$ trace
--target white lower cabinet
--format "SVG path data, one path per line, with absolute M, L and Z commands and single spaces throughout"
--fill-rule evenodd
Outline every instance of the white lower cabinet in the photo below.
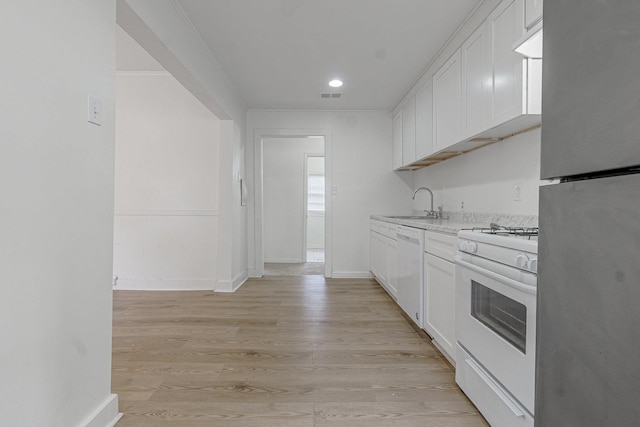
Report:
M 375 220 L 371 222 L 370 239 L 370 270 L 379 284 L 395 299 L 397 299 L 397 280 L 398 276 L 397 261 L 397 248 L 396 225 Z
M 397 240 L 387 238 L 386 247 L 386 256 L 388 268 L 387 283 L 386 289 L 391 296 L 395 299 L 397 299 L 397 282 L 398 278 L 397 257 Z
M 379 282 L 386 282 L 387 271 L 386 270 L 386 263 L 382 263 L 383 257 L 383 252 L 385 247 L 381 235 L 371 230 L 370 235 L 370 271 Z
M 426 231 L 424 262 L 425 270 L 424 287 L 424 329 L 433 339 L 434 343 L 454 366 L 455 364 L 455 270 L 453 259 L 457 249 L 457 237 L 453 235 L 428 231 Z

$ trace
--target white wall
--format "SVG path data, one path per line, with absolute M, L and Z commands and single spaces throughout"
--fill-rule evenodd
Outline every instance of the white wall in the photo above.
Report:
M 218 274 L 216 291 L 232 291 L 241 285 L 248 276 L 247 209 L 240 204 L 239 179 L 245 176 L 246 112 L 245 104 L 215 59 L 201 41 L 177 2 L 170 0 L 117 0 L 117 23 L 129 34 L 204 105 L 220 119 L 219 180 Z
M 460 211 L 464 201 L 464 211 L 470 212 L 538 215 L 538 196 L 540 161 L 540 127 L 438 164 L 414 171 L 414 189 L 424 185 L 434 192 L 434 207 L 443 205 L 445 211 Z M 414 210 L 429 209 L 429 197 L 427 192 L 421 192 L 416 195 Z M 522 201 L 514 201 L 514 184 L 522 184 Z
M 2 53 L 2 101 L 0 105 L 0 270 L 2 274 L 2 295 L 0 302 L 0 425 L 30 427 L 105 426 L 117 416 L 117 396 L 110 394 L 112 299 L 111 282 L 113 242 L 115 47 L 115 3 L 107 0 L 55 2 L 40 0 L 3 2 L 0 30 L 0 49 Z M 88 93 L 101 98 L 103 110 L 102 127 L 87 123 Z
M 264 249 L 265 262 L 278 262 L 287 263 L 304 262 L 306 249 L 304 245 L 304 199 L 305 191 L 304 186 L 305 154 L 315 154 L 324 152 L 324 141 L 320 138 L 265 138 L 263 142 L 263 181 Z
M 217 275 L 219 132 L 219 120 L 168 73 L 119 73 L 117 80 L 116 117 L 117 124 L 116 150 L 114 273 L 118 278 L 117 289 L 172 289 L 177 290 L 200 289 L 214 289 Z
M 332 149 L 327 149 L 327 170 L 332 170 L 332 182 L 337 191 L 337 195 L 326 195 L 332 198 L 332 226 L 331 234 L 333 247 L 331 253 L 332 277 L 356 277 L 369 275 L 369 235 L 370 213 L 405 213 L 411 210 L 412 186 L 406 175 L 392 172 L 390 151 L 391 131 L 391 116 L 389 112 L 375 111 L 272 111 L 250 110 L 248 114 L 248 134 L 253 136 L 255 129 L 330 129 Z M 247 159 L 250 164 L 254 162 L 254 147 L 250 146 Z M 255 268 L 255 258 L 250 257 L 250 269 Z M 254 245 L 254 238 L 250 236 L 250 244 Z

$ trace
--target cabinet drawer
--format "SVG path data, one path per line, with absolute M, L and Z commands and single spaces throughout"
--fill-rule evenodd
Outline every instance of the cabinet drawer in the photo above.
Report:
M 457 251 L 457 236 L 449 234 L 429 231 L 425 231 L 425 252 L 429 253 L 449 261 L 452 261 Z
M 395 224 L 382 221 L 378 220 L 371 220 L 371 231 L 375 232 L 389 238 L 393 240 L 397 240 L 396 231 L 398 226 Z
M 372 220 L 371 223 L 371 231 L 384 235 L 387 228 L 384 222 L 377 220 Z
M 388 223 L 387 226 L 387 232 L 386 236 L 391 239 L 393 240 L 397 240 L 396 232 L 397 232 L 398 225 L 390 223 Z

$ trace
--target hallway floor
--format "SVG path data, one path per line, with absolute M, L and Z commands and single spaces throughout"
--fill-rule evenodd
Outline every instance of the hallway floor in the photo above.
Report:
M 375 281 L 367 279 L 325 279 L 320 276 L 270 277 L 250 280 L 235 293 L 114 291 L 113 365 L 113 392 L 119 395 L 121 411 L 125 414 L 117 427 L 148 426 L 209 427 L 214 426 L 261 427 L 382 426 L 487 427 L 486 422 L 455 384 L 452 368 L 433 347 L 425 334 L 413 328 L 399 308 Z

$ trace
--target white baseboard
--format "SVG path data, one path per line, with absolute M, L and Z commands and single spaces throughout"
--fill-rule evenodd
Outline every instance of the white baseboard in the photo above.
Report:
M 335 271 L 335 269 L 332 273 L 331 277 L 334 278 L 373 278 L 372 274 L 368 271 Z
M 117 285 L 112 289 L 117 290 L 155 290 L 168 291 L 191 290 L 214 290 L 216 286 L 216 282 L 215 279 L 145 279 L 123 278 L 118 278 Z
M 118 394 L 110 394 L 100 405 L 79 427 L 112 427 L 116 425 L 118 421 L 122 418 L 123 414 L 118 412 Z
M 301 258 L 296 259 L 290 258 L 265 258 L 264 261 L 266 263 L 302 263 L 305 261 Z
M 218 281 L 217 285 L 214 292 L 229 293 L 233 293 L 243 285 L 248 279 L 247 272 L 245 271 L 238 275 L 231 281 Z

